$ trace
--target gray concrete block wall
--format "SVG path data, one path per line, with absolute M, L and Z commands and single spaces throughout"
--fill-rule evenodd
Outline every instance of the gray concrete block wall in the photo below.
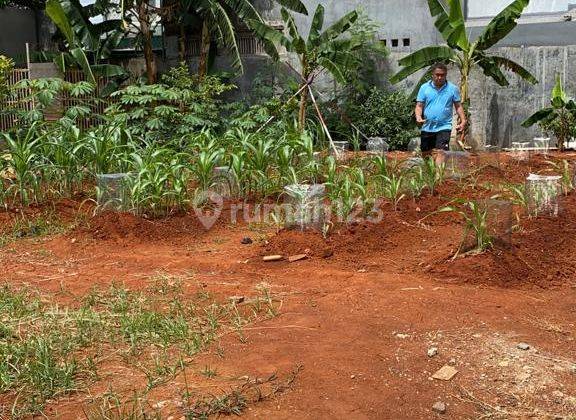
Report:
M 565 88 L 569 95 L 576 95 L 576 64 L 574 60 L 576 52 L 576 22 L 557 22 L 521 24 L 493 49 L 491 53 L 507 57 L 521 64 L 535 75 L 540 82 L 534 86 L 507 72 L 510 85 L 504 89 L 478 71 L 473 73 L 470 87 L 471 92 L 473 120 L 472 133 L 473 141 L 479 145 L 494 144 L 507 147 L 514 141 L 526 141 L 542 134 L 537 127 L 526 129 L 520 126 L 521 122 L 537 110 L 549 104 L 550 93 L 555 81 L 555 74 L 560 74 L 565 82 Z M 363 8 L 370 18 L 382 25 L 379 33 L 380 39 L 387 39 L 391 55 L 377 64 L 381 86 L 385 87 L 411 89 L 420 76 L 416 75 L 398 86 L 391 87 L 386 79 L 398 69 L 397 59 L 424 46 L 442 44 L 442 38 L 435 28 L 425 0 L 377 0 L 359 1 L 353 0 L 331 1 L 304 0 L 311 16 L 295 15 L 296 21 L 303 33 L 307 33 L 316 5 L 322 3 L 326 9 L 325 22 L 326 26 L 354 8 Z M 259 0 L 269 5 L 264 14 L 271 20 L 278 19 L 278 7 L 271 7 L 269 0 Z M 483 27 L 474 27 L 469 30 L 472 40 L 482 31 Z M 408 37 L 412 40 L 409 48 L 403 48 L 401 42 L 402 37 Z M 390 46 L 390 40 L 396 37 L 400 40 L 400 45 L 397 49 Z M 453 70 L 451 76 L 452 81 L 458 82 L 457 70 Z M 323 81 L 323 85 L 329 94 L 329 82 Z

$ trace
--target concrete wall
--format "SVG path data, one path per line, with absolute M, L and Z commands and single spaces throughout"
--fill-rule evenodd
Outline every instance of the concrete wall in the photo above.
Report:
M 556 73 L 560 74 L 565 82 L 565 88 L 569 95 L 576 95 L 576 21 L 566 21 L 561 14 L 556 16 L 528 17 L 492 50 L 492 54 L 505 56 L 521 64 L 535 75 L 540 82 L 534 86 L 509 73 L 510 87 L 502 88 L 479 72 L 473 72 L 471 83 L 472 116 L 473 120 L 472 136 L 477 145 L 495 144 L 507 147 L 514 141 L 526 141 L 541 134 L 538 128 L 525 129 L 520 126 L 521 122 L 538 109 L 549 104 L 550 92 L 554 84 Z M 392 55 L 377 65 L 384 86 L 389 87 L 385 79 L 399 69 L 396 62 L 399 58 L 424 46 L 444 43 L 433 24 L 426 0 L 379 0 L 357 1 L 352 0 L 334 1 L 304 0 L 311 16 L 296 15 L 296 21 L 300 29 L 306 34 L 316 5 L 321 2 L 326 10 L 326 26 L 349 11 L 358 7 L 364 9 L 370 18 L 382 25 L 379 34 L 380 39 L 386 39 Z M 473 39 L 482 32 L 484 22 L 470 21 L 469 35 Z M 398 87 L 411 89 L 420 76 L 416 75 Z M 266 12 L 270 20 L 277 16 L 278 8 L 271 8 Z M 453 70 L 450 75 L 451 81 L 458 83 L 457 71 Z M 410 38 L 410 47 L 402 47 L 402 38 Z M 399 39 L 399 47 L 391 47 L 391 39 Z

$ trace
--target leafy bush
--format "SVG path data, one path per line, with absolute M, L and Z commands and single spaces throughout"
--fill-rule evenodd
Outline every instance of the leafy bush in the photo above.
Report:
M 335 133 L 337 137 L 342 137 L 349 140 L 357 131 L 350 124 L 354 124 L 366 137 L 382 137 L 386 138 L 391 150 L 405 150 L 411 138 L 419 135 L 413 116 L 413 104 L 406 93 L 401 91 L 389 92 L 373 87 L 367 96 L 348 96 L 341 101 L 328 102 L 323 104 L 323 112 L 326 117 L 327 123 L 331 131 Z
M 143 138 L 148 141 L 158 141 L 162 142 L 191 133 L 199 131 L 203 128 L 216 128 L 220 122 L 219 102 L 218 96 L 234 88 L 233 85 L 223 83 L 219 78 L 212 76 L 206 76 L 201 80 L 196 76 L 191 76 L 185 66 L 180 66 L 172 69 L 162 77 L 161 83 L 150 85 L 133 85 L 112 94 L 112 98 L 118 98 L 118 102 L 109 107 L 107 111 L 115 120 L 127 122 L 132 133 Z
M 356 112 L 352 108 L 351 117 L 359 129 L 366 135 L 370 137 L 383 137 L 387 138 L 391 149 L 406 149 L 409 140 L 417 134 L 416 126 L 413 117 L 413 104 L 409 99 L 408 95 L 401 91 L 391 92 L 385 92 L 377 88 L 373 88 L 366 99 L 360 106 L 355 108 Z
M 11 72 L 14 66 L 14 64 L 12 60 L 6 56 L 0 55 L 0 101 L 2 101 L 4 97 L 8 92 L 8 79 Z

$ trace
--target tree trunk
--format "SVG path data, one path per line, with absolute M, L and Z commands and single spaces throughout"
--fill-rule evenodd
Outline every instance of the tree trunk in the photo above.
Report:
M 307 88 L 302 90 L 300 97 L 300 102 L 298 123 L 298 127 L 300 131 L 304 131 L 306 120 L 306 109 L 309 92 Z M 307 83 L 310 76 L 309 68 L 306 56 L 304 54 L 301 59 L 302 76 L 305 84 Z
M 459 146 L 464 147 L 468 145 L 467 137 L 468 137 L 471 131 L 471 127 L 472 123 L 470 114 L 469 110 L 470 106 L 469 89 L 469 76 L 470 68 L 468 64 L 464 64 L 462 68 L 460 69 L 461 75 L 460 85 L 461 101 L 467 121 L 467 125 L 464 129 L 464 134 L 462 137 L 462 144 Z M 461 124 L 459 115 L 457 120 L 458 124 Z
M 300 131 L 303 131 L 305 127 L 306 117 L 306 109 L 307 105 L 308 95 L 309 94 L 308 89 L 304 89 L 301 93 L 300 100 L 299 112 L 298 127 Z
M 147 5 L 145 1 L 141 0 L 138 9 L 138 18 L 140 29 L 143 39 L 144 55 L 146 66 L 147 80 L 148 84 L 154 84 L 156 81 L 156 66 L 155 57 L 152 46 L 152 33 L 150 29 Z
M 179 59 L 180 63 L 182 63 L 186 62 L 186 32 L 185 27 L 181 22 L 179 29 L 180 29 L 179 38 Z
M 202 79 L 206 76 L 208 68 L 208 56 L 210 49 L 210 34 L 208 24 L 205 20 L 203 23 L 202 30 L 201 41 L 199 62 L 198 73 L 200 79 Z

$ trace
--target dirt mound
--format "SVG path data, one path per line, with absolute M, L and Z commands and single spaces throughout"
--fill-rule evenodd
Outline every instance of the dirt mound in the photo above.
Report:
M 194 235 L 205 231 L 200 224 L 194 217 L 187 215 L 168 218 L 160 220 L 149 220 L 130 213 L 110 212 L 104 212 L 91 219 L 88 227 L 84 227 L 77 230 L 71 234 L 76 236 L 84 234 L 98 240 L 117 241 L 127 240 L 132 241 L 136 240 L 141 241 L 158 241 L 171 240 L 183 235 Z
M 263 247 L 261 251 L 261 255 L 270 255 L 275 254 L 287 256 L 302 254 L 306 254 L 312 257 L 327 257 L 333 255 L 333 245 L 330 240 L 325 239 L 319 232 L 309 231 L 302 232 L 297 230 L 283 230 L 271 238 Z
M 576 262 L 573 257 L 576 250 L 576 198 L 572 195 L 563 200 L 563 211 L 558 218 L 542 217 L 527 219 L 523 221 L 521 230 L 513 235 L 513 247 L 508 250 L 494 250 L 482 254 L 438 262 L 431 271 L 439 279 L 456 282 L 504 286 L 534 286 L 544 288 L 576 284 Z
M 398 212 L 385 208 L 383 220 L 378 224 L 368 223 L 335 226 L 327 238 L 316 232 L 305 232 L 283 231 L 271 238 L 261 254 L 280 254 L 286 256 L 305 253 L 312 257 L 329 257 L 329 264 L 344 268 L 369 269 L 373 271 L 424 272 L 442 282 L 521 288 L 529 287 L 550 288 L 576 284 L 576 260 L 572 257 L 576 252 L 576 195 L 570 195 L 563 200 L 560 217 L 523 218 L 520 230 L 513 234 L 513 246 L 509 249 L 496 249 L 477 255 L 468 255 L 452 259 L 460 243 L 464 223 L 454 213 L 439 213 L 424 217 L 442 205 L 442 200 L 436 196 L 424 198 L 417 203 L 407 200 Z

